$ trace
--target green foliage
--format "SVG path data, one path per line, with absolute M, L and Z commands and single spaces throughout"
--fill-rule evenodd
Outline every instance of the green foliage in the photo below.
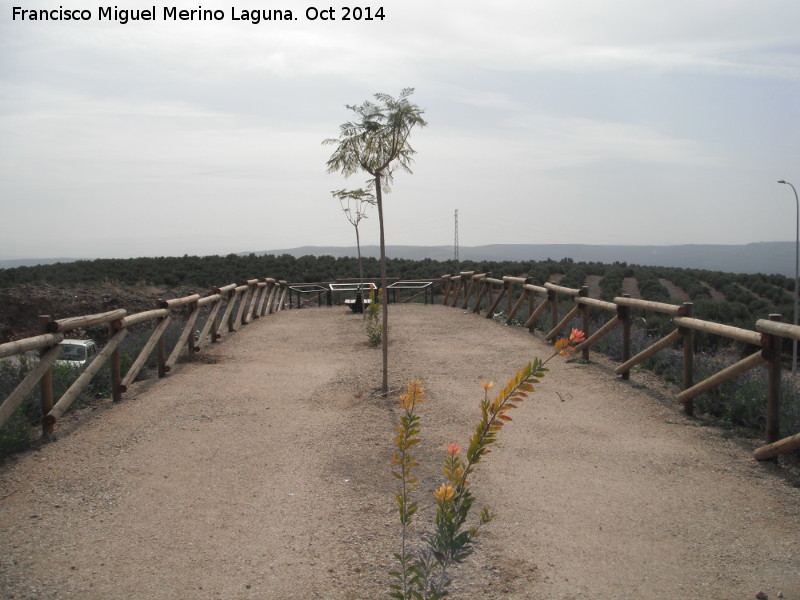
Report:
M 367 333 L 369 345 L 373 347 L 377 347 L 381 344 L 383 331 L 383 324 L 381 320 L 381 291 L 376 294 L 373 290 L 370 295 L 371 302 L 367 306 L 365 310 L 365 328 Z

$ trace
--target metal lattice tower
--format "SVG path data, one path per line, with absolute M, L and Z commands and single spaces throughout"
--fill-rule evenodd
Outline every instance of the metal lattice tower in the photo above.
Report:
M 457 268 L 459 265 L 459 243 L 458 220 L 458 211 L 456 208 L 455 213 L 455 227 L 454 250 L 454 258 Z

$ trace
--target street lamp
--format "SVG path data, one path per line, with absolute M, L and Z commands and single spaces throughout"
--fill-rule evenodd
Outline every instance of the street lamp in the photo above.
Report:
M 789 185 L 793 190 L 796 202 L 796 233 L 795 256 L 795 277 L 794 300 L 794 325 L 798 326 L 798 258 L 800 255 L 800 203 L 796 189 L 791 183 L 780 179 L 777 183 Z M 796 338 L 793 342 L 792 375 L 795 376 L 797 367 L 797 342 Z

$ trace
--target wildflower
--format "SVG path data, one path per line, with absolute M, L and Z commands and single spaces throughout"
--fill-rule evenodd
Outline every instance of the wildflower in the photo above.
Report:
M 440 502 L 446 502 L 450 500 L 454 497 L 455 493 L 455 489 L 452 485 L 448 484 L 442 483 L 439 489 L 433 492 L 436 499 Z
M 451 456 L 456 456 L 462 451 L 462 447 L 457 443 L 451 443 L 447 445 L 446 450 L 447 454 Z
M 494 383 L 492 382 L 483 381 L 481 384 L 483 389 L 486 391 L 492 390 L 494 386 Z
M 579 343 L 585 341 L 585 334 L 580 330 L 573 328 L 569 337 L 564 337 L 558 340 L 555 344 L 555 352 L 559 355 L 563 356 L 575 351 L 573 344 Z
M 573 328 L 569 340 L 571 344 L 579 343 L 585 341 L 585 333 L 579 329 Z

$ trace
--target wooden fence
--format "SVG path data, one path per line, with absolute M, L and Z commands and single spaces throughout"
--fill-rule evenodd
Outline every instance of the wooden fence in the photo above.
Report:
M 683 351 L 683 389 L 676 397 L 687 414 L 693 414 L 695 397 L 758 366 L 767 365 L 768 383 L 766 393 L 766 444 L 754 452 L 755 459 L 764 460 L 800 448 L 800 433 L 779 440 L 779 413 L 781 382 L 781 348 L 783 339 L 800 340 L 800 327 L 780 322 L 780 315 L 771 315 L 768 320 L 757 320 L 754 331 L 692 318 L 692 303 L 677 305 L 641 300 L 622 295 L 609 302 L 588 297 L 588 287 L 573 289 L 549 283 L 537 285 L 527 278 L 505 276 L 497 280 L 491 273 L 462 272 L 456 275 L 442 275 L 443 304 L 480 314 L 485 310 L 486 318 L 503 318 L 505 325 L 510 323 L 526 305 L 528 317 L 523 326 L 532 332 L 541 315 L 550 308 L 550 326 L 545 331 L 545 339 L 552 342 L 578 317 L 581 322 L 577 326 L 585 332 L 586 340 L 575 348 L 588 361 L 590 349 L 601 338 L 621 326 L 622 332 L 622 362 L 614 371 L 624 379 L 629 379 L 632 368 L 665 349 L 681 343 Z M 694 383 L 694 355 L 693 334 L 695 330 L 758 348 L 752 354 L 698 383 Z M 631 356 L 631 309 L 663 314 L 672 319 L 675 329 L 634 356 Z M 609 314 L 610 318 L 596 331 L 590 332 L 589 309 L 595 309 Z M 562 299 L 573 304 L 565 314 L 560 314 Z
M 587 339 L 577 347 L 583 359 L 589 360 L 591 347 L 604 336 L 620 327 L 622 334 L 622 362 L 614 371 L 624 379 L 629 379 L 632 368 L 663 350 L 680 343 L 683 350 L 683 389 L 676 397 L 687 414 L 693 414 L 696 396 L 761 365 L 768 366 L 768 383 L 766 393 L 766 444 L 753 453 L 760 461 L 800 448 L 800 433 L 779 440 L 779 411 L 781 380 L 781 348 L 783 339 L 800 340 L 800 327 L 781 323 L 779 314 L 757 321 L 754 331 L 692 318 L 692 303 L 677 305 L 641 300 L 622 295 L 609 302 L 588 297 L 588 287 L 573 289 L 550 283 L 537 285 L 528 278 L 507 276 L 497 279 L 490 273 L 463 272 L 456 275 L 445 275 L 438 279 L 398 282 L 397 289 L 409 289 L 414 294 L 402 301 L 410 301 L 424 294 L 426 303 L 434 298 L 431 282 L 440 283 L 444 305 L 456 307 L 510 323 L 520 314 L 528 312 L 523 326 L 532 332 L 549 308 L 550 324 L 543 337 L 553 342 L 576 318 Z M 107 361 L 110 365 L 113 401 L 118 401 L 142 369 L 152 352 L 156 350 L 159 377 L 165 377 L 183 352 L 195 352 L 256 319 L 291 305 L 291 286 L 297 294 L 299 308 L 301 293 L 316 293 L 319 305 L 323 294 L 330 296 L 331 287 L 307 289 L 268 278 L 247 280 L 241 284 L 229 284 L 202 298 L 198 294 L 160 302 L 159 308 L 131 315 L 122 310 L 92 315 L 53 320 L 48 316 L 40 317 L 41 335 L 0 345 L 0 359 L 35 351 L 39 352 L 39 361 L 18 386 L 0 405 L 0 427 L 40 381 L 44 434 L 52 430 L 54 425 Z M 59 355 L 64 333 L 75 329 L 101 324 L 109 327 L 109 341 L 62 396 L 54 403 L 52 379 L 53 366 Z M 693 334 L 696 330 L 757 348 L 751 355 L 698 383 L 694 383 L 694 357 Z M 675 330 L 631 357 L 632 309 L 667 315 L 675 326 Z M 120 372 L 119 347 L 130 326 L 151 321 L 155 324 L 149 339 L 123 378 Z M 190 310 L 179 339 L 168 354 L 163 335 L 175 309 Z M 595 331 L 590 331 L 590 308 L 611 317 Z M 203 327 L 198 331 L 197 322 L 204 306 L 208 312 Z M 563 303 L 571 305 L 564 315 L 560 313 Z
M 123 309 L 98 314 L 52 320 L 48 315 L 40 316 L 40 335 L 0 345 L 0 360 L 38 350 L 39 358 L 34 367 L 0 405 L 0 427 L 6 422 L 13 412 L 40 382 L 43 434 L 51 432 L 55 424 L 105 364 L 109 363 L 111 375 L 111 393 L 114 402 L 119 401 L 146 363 L 153 351 L 157 352 L 158 375 L 163 378 L 174 366 L 181 354 L 199 352 L 204 345 L 220 341 L 223 337 L 258 318 L 281 310 L 286 303 L 287 283 L 270 278 L 245 280 L 240 286 L 234 283 L 215 289 L 206 298 L 196 294 L 180 298 L 160 301 L 158 308 L 130 315 Z M 81 328 L 105 324 L 109 331 L 109 341 L 85 368 L 59 399 L 53 397 L 53 367 L 61 352 L 60 342 L 65 339 L 65 333 Z M 153 321 L 154 328 L 147 342 L 123 377 L 120 368 L 120 346 L 131 326 Z M 164 334 L 174 311 L 180 309 L 190 311 L 175 345 L 168 354 Z M 198 329 L 197 323 L 204 308 L 208 312 L 202 329 Z

